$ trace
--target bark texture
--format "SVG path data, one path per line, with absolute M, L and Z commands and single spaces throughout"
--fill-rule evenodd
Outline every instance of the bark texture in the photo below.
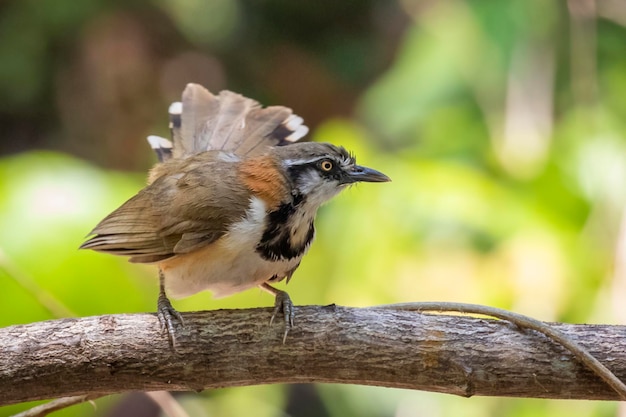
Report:
M 106 394 L 130 391 L 198 391 L 210 388 L 277 383 L 326 382 L 386 386 L 440 392 L 468 397 L 472 395 L 616 400 L 617 394 L 562 347 L 535 331 L 521 329 L 505 321 L 374 308 L 347 308 L 334 306 L 297 307 L 295 325 L 282 345 L 283 323 L 268 325 L 272 309 L 222 310 L 182 314 L 186 325 L 178 332 L 176 352 L 171 347 L 154 314 L 126 314 L 57 320 L 0 328 L 0 405 L 33 400 L 90 394 Z M 622 380 L 626 379 L 626 326 L 553 324 L 562 332 L 587 349 Z

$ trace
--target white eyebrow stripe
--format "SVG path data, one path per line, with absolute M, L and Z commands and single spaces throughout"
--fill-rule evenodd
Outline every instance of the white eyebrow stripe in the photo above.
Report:
M 317 157 L 306 159 L 288 159 L 283 161 L 283 166 L 287 167 L 294 166 L 309 164 L 314 163 L 320 161 L 324 159 L 330 159 L 335 162 L 342 167 L 348 167 L 356 163 L 350 159 L 340 158 L 339 159 L 333 156 L 317 156 Z
M 291 166 L 302 165 L 311 163 L 319 161 L 319 160 L 327 158 L 328 157 L 322 156 L 318 156 L 318 157 L 307 159 L 288 159 L 283 161 L 283 165 L 287 166 Z

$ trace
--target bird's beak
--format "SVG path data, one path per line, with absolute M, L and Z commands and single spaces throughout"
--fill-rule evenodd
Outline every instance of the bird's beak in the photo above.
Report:
M 376 170 L 366 167 L 355 165 L 352 170 L 348 171 L 345 176 L 343 180 L 343 184 L 347 184 L 359 182 L 388 182 L 392 180 L 389 177 L 382 173 Z

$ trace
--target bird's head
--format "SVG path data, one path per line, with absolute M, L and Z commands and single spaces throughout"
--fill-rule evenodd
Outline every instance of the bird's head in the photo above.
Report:
M 309 204 L 316 206 L 323 204 L 349 185 L 359 182 L 386 182 L 391 180 L 386 175 L 373 169 L 357 165 L 355 157 L 347 152 L 344 148 L 325 143 L 309 143 L 297 143 L 286 146 L 274 148 L 287 178 L 292 186 L 292 193 L 304 196 Z

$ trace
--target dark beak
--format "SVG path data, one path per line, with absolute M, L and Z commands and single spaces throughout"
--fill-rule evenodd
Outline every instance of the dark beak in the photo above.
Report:
M 355 165 L 351 170 L 346 172 L 342 182 L 343 184 L 347 184 L 359 182 L 388 182 L 392 180 L 389 177 L 382 173 L 376 170 L 366 167 Z

